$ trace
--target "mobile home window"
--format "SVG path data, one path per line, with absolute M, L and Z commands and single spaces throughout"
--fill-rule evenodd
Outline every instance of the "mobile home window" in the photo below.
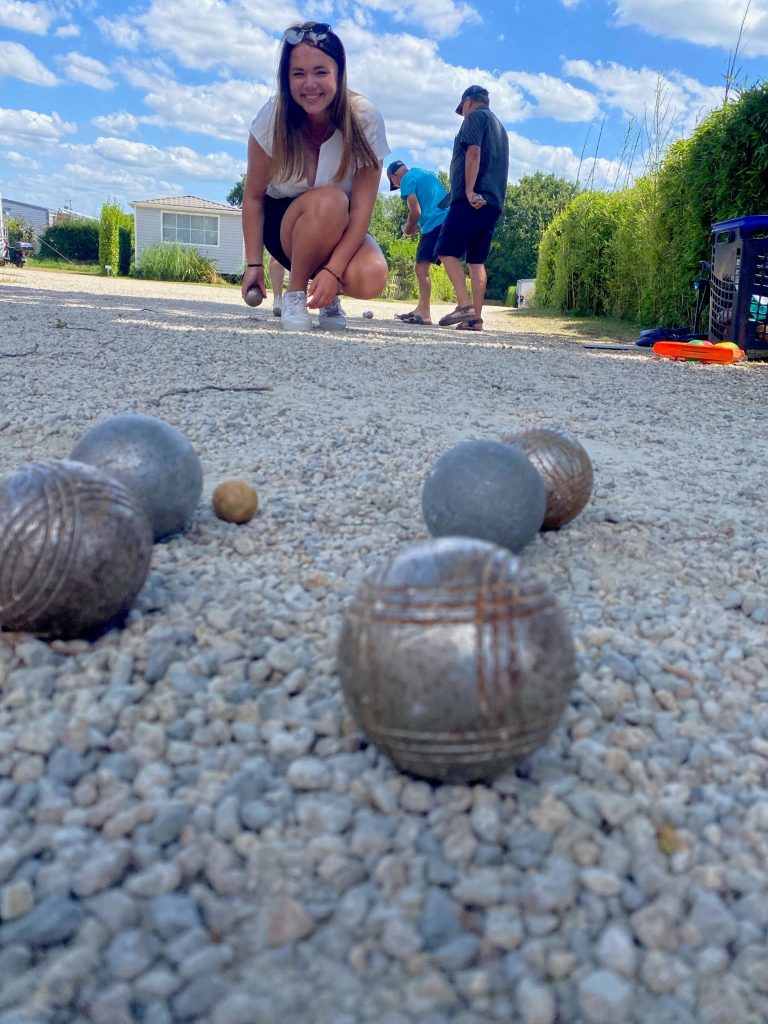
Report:
M 162 212 L 162 237 L 165 242 L 177 242 L 182 244 L 219 246 L 219 218 L 215 216 L 209 216 Z

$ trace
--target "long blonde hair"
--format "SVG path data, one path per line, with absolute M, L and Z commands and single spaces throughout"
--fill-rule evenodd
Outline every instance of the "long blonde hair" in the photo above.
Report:
M 283 39 L 278 68 L 278 91 L 274 114 L 272 149 L 272 175 L 274 181 L 290 181 L 305 177 L 307 152 L 305 139 L 302 130 L 307 120 L 306 113 L 291 97 L 289 71 L 290 55 L 295 45 Z M 330 120 L 333 127 L 342 133 L 342 156 L 334 181 L 345 179 L 351 165 L 355 169 L 366 166 L 378 166 L 379 161 L 364 133 L 358 116 L 352 104 L 347 84 L 345 51 L 339 37 L 330 31 L 315 43 L 304 40 L 309 45 L 314 45 L 333 60 L 337 66 L 337 92 L 330 109 Z

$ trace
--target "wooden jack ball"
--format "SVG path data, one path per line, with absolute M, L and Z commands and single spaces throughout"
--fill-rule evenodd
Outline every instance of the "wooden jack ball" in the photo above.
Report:
M 213 492 L 212 499 L 213 508 L 216 515 L 224 521 L 241 524 L 249 521 L 257 511 L 258 505 L 258 498 L 256 490 L 243 479 L 232 479 L 220 482 Z

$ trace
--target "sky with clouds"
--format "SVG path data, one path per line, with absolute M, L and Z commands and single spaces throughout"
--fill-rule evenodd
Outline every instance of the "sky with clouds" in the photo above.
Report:
M 510 181 L 540 170 L 602 189 L 619 188 L 655 160 L 671 140 L 690 133 L 704 116 L 723 101 L 724 83 L 744 23 L 735 65 L 738 84 L 754 84 L 764 76 L 768 51 L 768 0 L 465 0 L 320 0 L 300 6 L 268 0 L 146 0 L 98 3 L 94 0 L 0 0 L 0 194 L 17 201 L 96 214 L 107 199 L 128 207 L 129 201 L 188 194 L 221 202 L 244 170 L 248 127 L 259 106 L 273 93 L 279 40 L 285 26 L 310 19 L 332 23 L 348 53 L 350 86 L 373 101 L 384 115 L 392 155 L 412 165 L 446 170 L 459 120 L 453 111 L 464 88 L 476 82 L 489 88 L 492 106 L 510 135 Z

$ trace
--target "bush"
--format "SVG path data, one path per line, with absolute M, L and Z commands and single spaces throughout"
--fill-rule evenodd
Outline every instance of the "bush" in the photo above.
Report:
M 118 273 L 125 276 L 130 274 L 131 265 L 133 258 L 135 246 L 134 239 L 135 233 L 133 217 L 130 217 L 130 225 L 121 225 L 119 229 L 119 250 Z
M 41 258 L 45 260 L 91 263 L 97 262 L 99 258 L 99 222 L 94 220 L 68 218 L 46 229 L 40 237 L 38 251 Z
M 113 273 L 128 274 L 130 269 L 133 228 L 133 216 L 126 213 L 114 202 L 107 202 L 102 206 L 99 231 L 99 262 L 102 268 L 110 266 Z
M 36 235 L 34 227 L 21 218 L 10 216 L 5 219 L 5 225 L 7 236 L 7 241 L 10 246 L 14 246 L 20 242 L 27 242 L 34 243 Z
M 517 286 L 513 285 L 508 288 L 504 301 L 504 305 L 508 307 L 514 307 L 516 299 L 516 287 Z
M 203 283 L 217 283 L 222 280 L 212 258 L 201 254 L 194 246 L 183 246 L 179 243 L 161 242 L 146 248 L 134 269 L 134 276 L 154 280 L 179 281 Z

